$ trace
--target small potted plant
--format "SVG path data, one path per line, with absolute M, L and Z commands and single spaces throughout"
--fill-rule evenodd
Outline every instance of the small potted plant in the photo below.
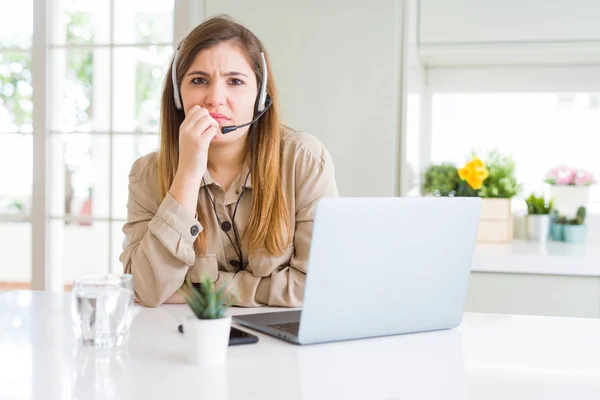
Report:
M 513 219 L 511 201 L 522 189 L 522 185 L 517 182 L 515 170 L 516 164 L 512 157 L 503 155 L 498 149 L 494 149 L 480 159 L 473 154 L 473 160 L 467 164 L 459 172 L 461 178 L 468 183 L 471 189 L 476 191 L 476 195 L 483 198 L 479 229 L 477 235 L 478 242 L 508 242 L 513 239 Z
M 226 297 L 224 287 L 216 289 L 211 279 L 207 277 L 203 278 L 198 289 L 193 285 L 188 277 L 185 283 L 178 291 L 195 315 L 184 318 L 183 327 L 185 339 L 188 345 L 188 358 L 191 363 L 204 366 L 211 366 L 224 365 L 226 361 L 231 325 L 231 316 L 225 316 L 225 312 L 231 304 Z
M 586 212 L 586 207 L 580 206 L 577 210 L 575 218 L 570 219 L 567 224 L 564 225 L 564 238 L 565 242 L 574 243 L 584 243 L 586 238 L 587 228 L 585 224 Z
M 553 200 L 548 201 L 542 196 L 538 198 L 533 192 L 526 200 L 528 212 L 527 219 L 527 233 L 530 240 L 546 241 L 548 239 L 550 232 L 550 214 L 553 209 Z
M 596 181 L 592 173 L 584 169 L 574 168 L 565 165 L 561 165 L 549 170 L 546 174 L 544 180 L 549 186 L 549 194 L 554 200 L 554 205 L 562 214 L 571 219 L 575 219 L 576 213 L 579 206 L 588 206 L 590 199 L 590 188 Z
M 507 242 L 513 239 L 513 219 L 511 207 L 511 199 L 521 191 L 522 185 L 517 182 L 515 171 L 516 166 L 512 157 L 502 155 L 499 150 L 495 149 L 487 154 L 485 158 L 480 158 L 473 152 L 471 158 L 461 169 L 450 163 L 432 164 L 425 170 L 422 188 L 422 195 L 460 197 L 466 197 L 477 196 L 482 198 L 482 208 L 477 236 L 477 242 Z

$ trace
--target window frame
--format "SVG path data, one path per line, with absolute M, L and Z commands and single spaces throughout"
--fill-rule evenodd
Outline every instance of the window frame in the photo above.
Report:
M 109 48 L 110 54 L 110 71 L 109 69 L 110 92 L 112 96 L 114 74 L 113 65 L 114 49 L 124 47 L 175 46 L 204 15 L 205 3 L 192 0 L 174 0 L 173 19 L 173 43 L 116 43 L 114 26 L 116 0 L 110 0 L 110 43 L 84 45 L 62 44 L 52 44 L 50 38 L 52 25 L 57 19 L 53 0 L 33 0 L 33 27 L 31 47 L 29 49 L 6 47 L 1 51 L 30 52 L 32 62 L 33 109 L 32 113 L 33 133 L 33 151 L 32 206 L 30 215 L 0 214 L 0 222 L 30 222 L 32 231 L 31 288 L 37 290 L 64 291 L 61 267 L 57 262 L 58 247 L 62 247 L 63 243 L 50 245 L 51 223 L 57 220 L 84 222 L 92 220 L 109 221 L 108 238 L 108 258 L 107 273 L 111 271 L 111 265 L 119 254 L 113 254 L 112 244 L 113 238 L 112 222 L 124 222 L 123 218 L 113 218 L 113 154 L 113 137 L 124 133 L 113 130 L 113 124 L 110 120 L 109 130 L 89 133 L 108 135 L 109 141 L 109 213 L 109 218 L 66 216 L 52 215 L 50 207 L 51 186 L 52 180 L 50 164 L 51 136 L 62 133 L 50 129 L 50 88 L 51 54 L 53 49 Z M 111 101 L 110 117 L 111 121 L 114 114 Z M 138 132 L 126 132 L 133 135 Z

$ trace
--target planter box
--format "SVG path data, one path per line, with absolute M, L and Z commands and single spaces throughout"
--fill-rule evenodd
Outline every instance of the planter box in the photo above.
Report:
M 500 243 L 510 242 L 513 238 L 513 220 L 511 208 L 511 199 L 494 199 L 484 198 L 482 201 L 482 207 L 477 235 L 477 242 Z

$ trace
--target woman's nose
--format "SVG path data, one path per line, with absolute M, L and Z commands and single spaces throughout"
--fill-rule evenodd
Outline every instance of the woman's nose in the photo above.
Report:
M 225 88 L 223 88 L 221 83 L 214 83 L 208 86 L 208 90 L 206 96 L 206 104 L 213 106 L 217 106 L 225 104 L 226 100 L 225 93 Z

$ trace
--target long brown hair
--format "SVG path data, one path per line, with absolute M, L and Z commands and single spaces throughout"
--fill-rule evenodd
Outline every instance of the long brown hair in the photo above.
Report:
M 254 134 L 254 143 L 251 180 L 253 185 L 252 194 L 252 204 L 247 227 L 243 240 L 250 252 L 264 247 L 270 254 L 282 254 L 290 241 L 290 218 L 281 183 L 281 130 L 278 99 L 268 55 L 258 38 L 250 31 L 227 16 L 218 16 L 207 20 L 198 26 L 181 42 L 179 57 L 176 68 L 178 85 L 200 51 L 225 42 L 233 43 L 244 53 L 256 76 L 257 82 L 262 82 L 263 75 L 260 52 L 264 52 L 268 73 L 267 92 L 272 101 L 272 105 L 250 130 L 245 140 L 251 140 L 250 136 Z M 179 128 L 185 117 L 183 110 L 176 110 L 173 96 L 174 90 L 171 75 L 172 62 L 165 78 L 161 104 L 161 140 L 158 158 L 158 175 L 163 199 L 171 186 L 177 170 L 179 151 Z M 203 210 L 197 204 L 198 220 L 205 228 L 195 241 L 196 249 L 201 253 L 206 251 L 206 234 L 207 220 Z

